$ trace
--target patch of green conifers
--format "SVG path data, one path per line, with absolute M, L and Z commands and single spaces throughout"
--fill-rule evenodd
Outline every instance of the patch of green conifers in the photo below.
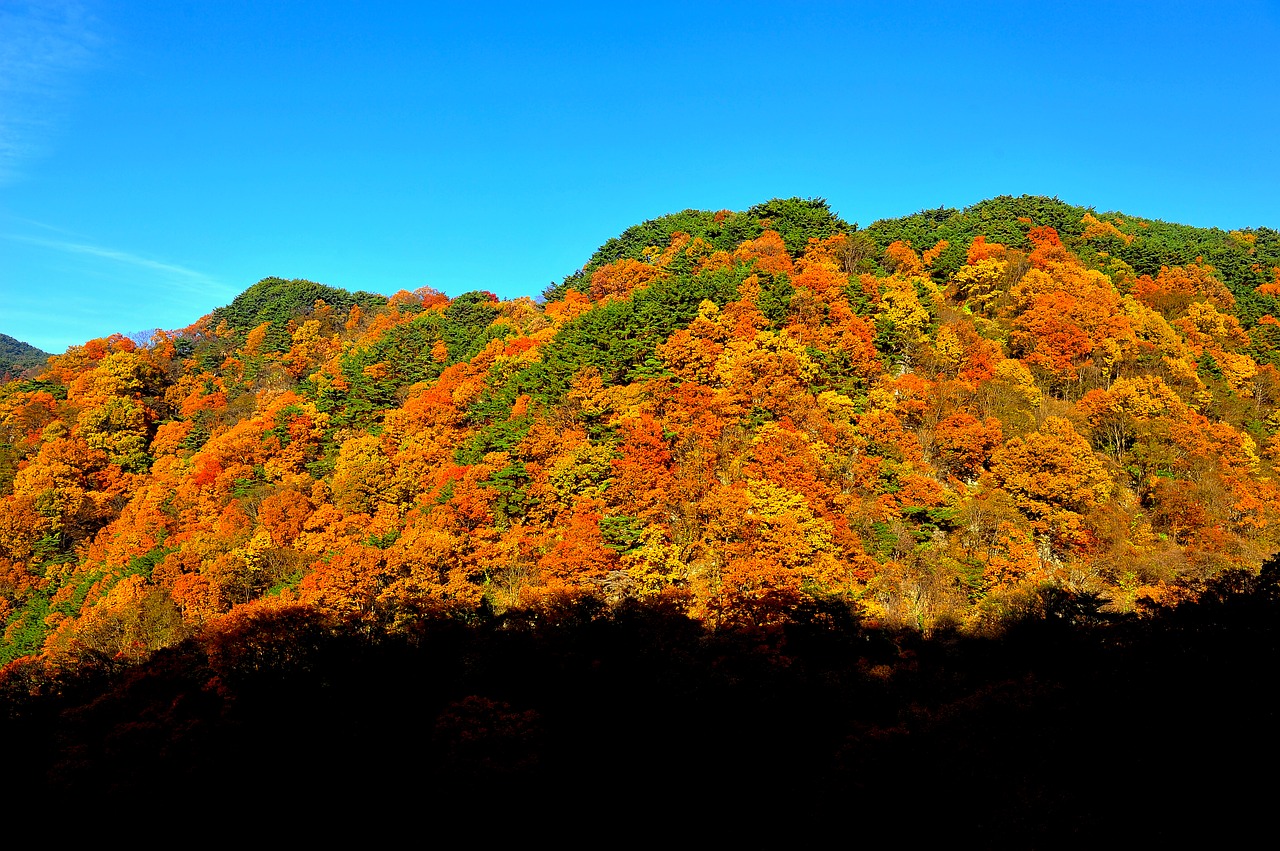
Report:
M 287 280 L 276 277 L 268 277 L 251 286 L 235 298 L 230 305 L 216 309 L 213 313 L 213 327 L 224 321 L 242 335 L 264 322 L 271 323 L 264 342 L 264 351 L 286 352 L 290 346 L 288 322 L 311 310 L 318 299 L 336 309 L 345 311 L 356 305 L 367 308 L 384 304 L 387 300 L 383 296 L 363 291 L 353 292 L 301 279 Z

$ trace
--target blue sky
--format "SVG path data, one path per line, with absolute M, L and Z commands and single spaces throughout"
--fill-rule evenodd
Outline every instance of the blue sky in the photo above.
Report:
M 95 336 L 188 324 L 268 274 L 384 293 L 427 285 L 453 295 L 482 287 L 505 297 L 535 294 L 581 265 L 601 243 L 635 222 L 687 208 L 740 209 L 775 196 L 825 197 L 847 220 L 863 223 L 940 206 L 961 207 L 998 194 L 1044 194 L 1089 207 L 1205 226 L 1280 226 L 1280 3 L 830 3 L 584 4 L 259 2 L 0 2 L 0 331 L 55 352 Z

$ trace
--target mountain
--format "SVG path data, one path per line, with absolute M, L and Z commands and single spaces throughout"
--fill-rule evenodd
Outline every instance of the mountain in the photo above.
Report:
M 628 228 L 537 302 L 472 292 L 451 299 L 430 289 L 384 297 L 269 277 L 193 325 L 145 347 L 119 335 L 72 347 L 32 380 L 5 385 L 0 488 L 11 524 L 0 538 L 8 635 L 2 657 L 91 648 L 142 654 L 247 605 L 294 601 L 346 616 L 394 621 L 424 607 L 526 607 L 566 593 L 642 599 L 678 594 L 699 620 L 778 619 L 808 597 L 842 600 L 879 623 L 988 629 L 1045 586 L 1092 592 L 1121 613 L 1229 569 L 1254 569 L 1278 547 L 1274 465 L 1279 443 L 1280 237 L 1270 228 L 1227 232 L 1167 224 L 1036 197 L 1000 197 L 963 210 L 933 210 L 860 228 L 841 219 L 820 199 L 776 199 L 742 212 L 685 211 Z M 138 636 L 98 624 L 116 604 L 130 614 L 146 600 L 167 614 Z
M 696 776 L 705 740 L 725 743 L 718 779 L 747 778 L 753 757 L 783 773 L 817 772 L 843 790 L 863 788 L 854 763 L 906 779 L 887 752 L 910 758 L 909 729 L 938 744 L 936 768 L 964 766 L 963 724 L 1017 729 L 1062 758 L 1096 735 L 1118 750 L 1124 740 L 1099 721 L 1052 741 L 1034 719 L 1106 712 L 1105 679 L 1142 718 L 1187 695 L 1165 681 L 1176 659 L 1194 659 L 1192 683 L 1223 693 L 1222 635 L 1261 635 L 1246 667 L 1268 665 L 1275 571 L 1261 568 L 1280 548 L 1280 234 L 1268 228 L 1225 231 L 1158 222 L 1037 197 L 1005 198 L 856 226 L 819 199 L 776 199 L 744 211 L 685 211 L 628 228 L 537 300 L 416 290 L 387 298 L 268 278 L 216 312 L 143 348 L 120 335 L 73 346 L 33 377 L 0 389 L 0 685 L 19 702 L 53 694 L 84 694 L 81 731 L 101 760 L 63 765 L 74 789 L 127 774 L 95 731 L 125 729 L 137 698 L 159 729 L 223 730 L 174 744 L 221 753 L 230 740 L 267 752 L 277 730 L 260 730 L 277 698 L 298 701 L 281 725 L 321 736 L 346 714 L 358 736 L 431 725 L 416 753 L 445 785 L 558 777 L 627 718 L 627 764 L 641 771 L 648 752 L 676 760 L 681 776 Z M 1017 793 L 1049 797 L 1064 819 L 1083 798 L 1058 782 Z M 755 753 L 731 750 L 762 716 L 772 718 Z M 815 750 L 798 758 L 792 733 L 812 722 Z M 315 700 L 333 700 L 312 727 L 300 718 Z M 980 758 L 1003 759 L 1018 748 L 1004 741 Z M 384 718 L 412 703 L 428 714 Z
M 17 377 L 27 371 L 44 365 L 50 355 L 42 350 L 4 334 L 0 334 L 0 380 L 9 380 Z

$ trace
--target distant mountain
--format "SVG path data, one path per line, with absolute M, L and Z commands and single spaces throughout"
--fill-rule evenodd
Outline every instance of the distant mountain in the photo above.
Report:
M 29 369 L 44 365 L 51 354 L 5 334 L 0 334 L 0 380 L 9 380 L 17 377 Z

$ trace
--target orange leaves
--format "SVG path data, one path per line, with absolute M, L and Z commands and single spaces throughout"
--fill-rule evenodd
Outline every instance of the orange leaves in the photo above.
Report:
M 1280 297 L 1280 266 L 1272 268 L 1273 279 L 1272 281 L 1261 285 L 1257 287 L 1256 292 L 1262 295 L 1274 297 Z
M 1027 533 L 1010 522 L 1000 521 L 996 539 L 987 551 L 983 572 L 983 579 L 994 587 L 1013 585 L 1043 572 L 1042 563 L 1036 544 Z
M 248 332 L 245 343 L 242 350 L 246 357 L 253 357 L 261 355 L 263 346 L 268 332 L 271 326 L 271 322 L 263 322 Z
M 734 259 L 741 262 L 753 263 L 755 269 L 775 275 L 781 274 L 790 275 L 794 272 L 794 265 L 780 234 L 772 230 L 765 230 L 757 239 L 744 241 L 734 252 Z
M 635 290 L 664 275 L 664 269 L 636 260 L 624 259 L 600 267 L 592 274 L 590 288 L 591 299 L 598 301 L 610 296 L 625 297 Z
M 896 460 L 914 461 L 919 459 L 920 455 L 919 443 L 915 436 L 904 431 L 902 424 L 896 416 L 886 410 L 873 410 L 858 416 L 859 430 L 867 441 L 866 453 Z
M 1015 322 L 1016 331 L 1009 337 L 1012 347 L 1024 360 L 1060 382 L 1075 378 L 1089 359 L 1106 372 L 1112 372 L 1121 359 L 1132 355 L 1138 343 L 1132 321 L 1110 281 L 1099 272 L 1084 269 L 1068 255 L 1056 260 L 1051 252 L 1042 256 L 1040 265 L 1028 271 L 1010 292 L 1015 308 L 1022 313 Z M 1052 248 L 1058 244 L 1047 240 L 1042 245 Z
M 481 583 L 485 567 L 477 563 L 479 554 L 475 549 L 478 544 L 487 562 L 498 555 L 486 547 L 487 541 L 463 534 L 440 513 L 412 510 L 402 521 L 400 537 L 384 553 L 388 583 L 379 593 L 378 599 L 383 605 L 408 614 L 441 605 L 471 607 L 478 603 L 483 593 Z
M 972 266 L 977 264 L 984 260 L 992 259 L 999 260 L 1004 258 L 1007 250 L 1003 243 L 987 242 L 985 237 L 981 235 L 976 235 L 973 240 L 967 253 L 967 263 Z
M 26 572 L 26 562 L 33 554 L 33 548 L 39 538 L 49 531 L 50 519 L 37 512 L 35 495 L 30 494 L 16 494 L 5 499 L 0 514 L 0 590 L 7 586 L 16 590 L 25 588 L 35 577 Z M 12 577 L 8 565 L 13 565 Z
M 1078 434 L 1067 420 L 1049 416 L 1036 432 L 1009 441 L 992 454 L 991 469 L 997 480 L 1014 498 L 1019 508 L 1063 543 L 1074 546 L 1083 542 L 1079 515 L 1109 498 L 1114 488 L 1104 466 L 1094 454 L 1088 442 Z
M 658 346 L 657 352 L 675 374 L 686 380 L 695 380 L 707 383 L 711 381 L 716 363 L 729 337 L 729 333 L 720 322 L 720 311 L 713 302 L 705 301 L 700 305 L 698 315 L 687 328 L 678 330 L 670 336 L 666 342 Z
M 935 445 L 944 469 L 961 478 L 975 479 L 987 462 L 993 449 L 1002 442 L 1002 430 L 998 420 L 990 417 L 984 423 L 968 413 L 961 412 L 952 415 L 938 423 L 934 433 Z
M 947 493 L 942 484 L 935 479 L 915 473 L 909 473 L 901 478 L 900 488 L 894 495 L 900 509 L 905 511 L 914 510 L 939 508 L 947 504 Z
M 1091 310 L 1091 306 L 1082 303 L 1066 293 L 1054 292 L 1037 297 L 1031 307 L 1019 317 L 1017 344 L 1027 364 L 1038 367 L 1057 379 L 1072 379 L 1094 350 L 1094 340 L 1077 319 L 1085 312 Z
M 934 347 L 937 364 L 944 376 L 955 378 L 969 390 L 977 390 L 980 385 L 994 377 L 997 362 L 1000 358 L 1000 350 L 997 344 L 978 335 L 971 321 L 942 327 L 935 337 Z
M 793 287 L 810 290 L 820 299 L 828 303 L 843 300 L 843 291 L 848 283 L 848 275 L 841 270 L 839 261 L 828 252 L 822 244 L 813 243 L 797 265 L 799 270 L 792 278 Z
M 924 273 L 924 265 L 919 256 L 907 242 L 895 241 L 886 248 L 884 256 L 885 265 L 894 273 L 904 276 L 920 275 Z
M 381 550 L 374 547 L 352 544 L 336 552 L 330 559 L 315 564 L 312 571 L 305 576 L 298 587 L 298 599 L 303 603 L 317 606 L 339 614 L 362 615 L 371 612 L 379 592 L 389 580 Z
M 1235 308 L 1235 298 L 1216 275 L 1212 267 L 1202 263 L 1173 267 L 1163 266 L 1155 279 L 1148 275 L 1143 275 L 1135 280 L 1130 290 L 1131 296 L 1158 311 L 1168 319 L 1172 319 L 1182 314 L 1193 301 L 1207 301 L 1219 310 L 1229 312 Z
M 647 413 L 637 418 L 625 421 L 621 429 L 621 456 L 612 461 L 613 480 L 608 493 L 609 501 L 618 506 L 620 513 L 635 516 L 647 522 L 657 519 L 673 490 L 674 478 L 671 471 L 672 455 L 660 425 Z
M 938 257 L 948 248 L 950 244 L 948 240 L 943 239 L 922 254 L 921 259 L 922 263 L 925 268 L 930 268 Z
M 908 622 L 925 625 L 943 609 L 960 619 L 981 592 L 1089 571 L 1104 584 L 1133 557 L 1242 564 L 1280 541 L 1270 463 L 1280 456 L 1277 375 L 1253 362 L 1276 320 L 1264 316 L 1249 342 L 1218 273 L 1200 262 L 1141 277 L 1114 261 L 1115 282 L 1076 259 L 1051 228 L 1030 228 L 1031 256 L 977 235 L 941 295 L 935 281 L 965 247 L 894 241 L 882 256 L 890 275 L 870 275 L 876 243 L 868 233 L 812 238 L 797 259 L 774 229 L 730 248 L 725 230 L 672 234 L 668 244 L 593 269 L 587 294 L 572 291 L 544 306 L 526 298 L 495 305 L 479 354 L 444 367 L 463 351 L 445 331 L 447 297 L 425 290 L 341 315 L 325 305 L 294 316 L 288 353 L 269 353 L 270 327 L 198 326 L 145 350 L 118 338 L 97 339 L 56 359 L 49 377 L 67 388 L 0 392 L 0 485 L 11 470 L 15 491 L 0 504 L 0 617 L 23 604 L 41 570 L 52 588 L 75 569 L 53 561 L 72 557 L 112 571 L 160 547 L 175 548 L 146 581 L 120 585 L 116 618 L 55 627 L 62 641 L 101 640 L 143 606 L 175 606 L 193 623 L 249 611 L 265 593 L 345 616 L 404 624 L 429 607 L 491 604 L 498 610 L 578 593 L 686 594 L 693 610 L 728 622 L 768 624 L 809 593 L 875 596 L 892 585 Z M 611 299 L 633 298 L 666 277 L 661 292 L 689 322 L 605 369 L 591 346 L 614 353 L 612 339 L 575 340 L 581 351 L 558 351 L 567 323 Z M 387 397 L 377 430 L 356 428 L 338 389 L 390 381 L 410 354 L 430 378 Z M 411 321 L 435 330 L 407 338 L 425 350 L 343 360 L 349 346 L 374 344 Z M 1128 224 L 1085 216 L 1085 240 L 1123 240 Z M 558 371 L 554 392 L 537 381 Z
M 583 585 L 589 579 L 602 577 L 619 566 L 618 555 L 606 546 L 599 527 L 600 514 L 597 506 L 590 500 L 583 499 L 576 502 L 565 524 L 561 526 L 555 535 L 555 542 L 540 560 L 538 566 L 545 580 L 554 584 Z
M 124 491 L 128 483 L 119 474 L 119 470 L 110 466 L 105 452 L 90 447 L 82 440 L 74 438 L 54 438 L 43 443 L 37 456 L 15 474 L 13 487 L 15 495 L 33 497 L 35 510 L 57 528 L 88 528 L 114 514 L 113 498 Z
M 158 427 L 150 445 L 150 451 L 153 456 L 176 455 L 181 449 L 183 443 L 193 431 L 193 425 L 190 421 L 176 420 L 162 424 Z
M 142 576 L 128 576 L 116 583 L 91 606 L 82 611 L 79 618 L 62 622 L 49 637 L 45 649 L 54 654 L 72 652 L 81 648 L 90 648 L 113 658 L 137 659 L 184 636 L 177 609 L 164 592 L 149 587 Z
M 221 459 L 211 454 L 202 454 L 195 461 L 193 474 L 189 478 L 190 483 L 198 487 L 214 487 L 224 470 Z
M 293 542 L 301 532 L 314 507 L 306 494 L 285 490 L 267 497 L 258 507 L 257 520 L 270 534 L 273 541 L 277 546 L 286 546 Z
M 295 377 L 303 377 L 315 370 L 327 357 L 337 351 L 337 338 L 324 334 L 320 322 L 314 319 L 308 319 L 293 332 L 291 349 L 283 358 L 288 372 Z
M 1039 226 L 1029 230 L 1027 237 L 1034 247 L 1029 259 L 1035 267 L 1043 269 L 1062 263 L 1075 264 L 1075 259 L 1064 247 L 1056 230 L 1049 226 Z
M 545 310 L 546 315 L 558 324 L 570 321 L 591 308 L 591 299 L 588 295 L 571 290 L 565 294 L 564 298 L 546 305 Z
M 834 352 L 840 355 L 848 373 L 863 379 L 869 379 L 882 372 L 884 365 L 874 343 L 874 326 L 871 319 L 851 314 L 843 322 L 835 326 L 836 333 L 831 347 Z

